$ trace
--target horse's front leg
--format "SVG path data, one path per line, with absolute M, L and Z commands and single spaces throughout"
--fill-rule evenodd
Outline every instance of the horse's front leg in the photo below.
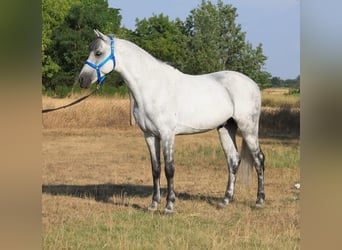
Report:
M 145 138 L 150 154 L 152 170 L 153 182 L 153 189 L 152 202 L 150 206 L 148 208 L 149 211 L 156 211 L 158 206 L 158 204 L 160 201 L 160 175 L 161 171 L 160 154 L 160 139 L 151 134 L 147 133 L 145 133 Z
M 165 173 L 167 180 L 167 203 L 164 212 L 168 214 L 173 213 L 173 209 L 175 200 L 175 196 L 173 180 L 175 168 L 174 167 L 174 135 L 170 136 L 166 136 L 165 138 L 162 138 L 163 147 L 163 151 L 165 166 Z

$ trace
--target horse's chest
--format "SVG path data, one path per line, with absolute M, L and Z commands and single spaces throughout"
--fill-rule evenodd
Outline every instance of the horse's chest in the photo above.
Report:
M 159 135 L 159 131 L 156 125 L 156 116 L 154 113 L 147 110 L 145 109 L 147 108 L 140 107 L 137 105 L 135 105 L 133 110 L 133 114 L 136 121 L 141 129 L 145 132 L 150 132 L 156 135 Z

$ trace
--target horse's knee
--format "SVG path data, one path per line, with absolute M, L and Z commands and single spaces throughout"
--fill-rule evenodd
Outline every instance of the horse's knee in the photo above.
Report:
M 166 162 L 165 165 L 165 173 L 167 178 L 173 178 L 174 176 L 174 174 L 175 170 L 173 161 L 169 162 Z

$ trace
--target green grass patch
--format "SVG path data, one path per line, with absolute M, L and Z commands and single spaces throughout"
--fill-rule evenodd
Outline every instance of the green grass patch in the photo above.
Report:
M 221 167 L 226 165 L 226 161 L 225 156 L 222 149 L 220 145 L 208 145 L 205 144 L 201 145 L 190 145 L 189 147 L 181 148 L 176 148 L 175 153 L 175 157 L 176 163 L 189 167 L 193 168 L 195 166 L 203 167 L 206 166 L 218 166 L 220 170 Z M 266 164 L 267 168 L 299 168 L 300 155 L 299 144 L 289 146 L 285 144 L 279 143 L 272 143 L 271 145 L 267 145 L 263 150 L 266 158 Z M 261 141 L 262 148 L 263 146 Z
M 299 167 L 300 155 L 299 147 L 287 147 L 280 145 L 279 146 L 275 146 L 267 149 L 264 152 L 266 160 L 266 167 L 269 168 L 297 168 Z
M 187 148 L 176 148 L 175 153 L 175 159 L 177 163 L 188 167 L 201 166 L 212 166 L 225 164 L 225 157 L 220 145 L 209 145 L 191 145 Z
M 173 216 L 166 216 L 158 213 L 154 214 L 142 211 L 132 209 L 128 209 L 123 211 L 116 211 L 111 214 L 103 214 L 90 217 L 85 220 L 72 220 L 65 224 L 55 226 L 43 239 L 43 249 L 229 249 L 266 249 L 270 247 L 273 249 L 281 249 L 280 247 L 289 247 L 295 249 L 298 243 L 295 239 L 290 239 L 286 232 L 278 232 L 275 240 L 273 235 L 265 235 L 258 232 L 259 222 L 256 222 L 256 218 L 269 216 L 265 211 L 254 211 L 253 217 L 249 217 L 249 212 L 244 211 L 223 214 L 223 212 L 215 217 L 207 217 L 199 215 L 193 216 L 189 216 L 189 214 L 177 214 Z M 247 219 L 251 220 L 246 225 Z M 287 242 L 283 241 L 285 238 Z
M 191 247 L 198 249 L 208 249 L 212 247 L 212 240 L 209 238 L 214 236 L 212 228 L 216 223 L 209 218 L 205 218 L 191 217 L 186 219 L 182 216 L 166 216 L 159 214 L 153 214 L 141 211 L 131 210 L 127 211 L 117 211 L 111 215 L 103 215 L 91 217 L 83 221 L 75 220 L 63 225 L 55 226 L 49 234 L 43 238 L 43 249 L 189 249 Z

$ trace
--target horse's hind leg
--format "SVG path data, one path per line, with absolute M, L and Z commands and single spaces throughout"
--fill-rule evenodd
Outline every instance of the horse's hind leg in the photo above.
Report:
M 158 204 L 160 201 L 160 175 L 161 171 L 160 154 L 160 139 L 150 134 L 146 133 L 145 134 L 145 138 L 150 154 L 152 168 L 153 184 L 153 189 L 152 202 L 150 206 L 149 205 L 148 210 L 152 211 L 156 211 L 158 206 Z
M 246 143 L 252 155 L 254 161 L 257 174 L 258 178 L 258 186 L 257 195 L 256 206 L 260 208 L 263 204 L 265 199 L 264 186 L 264 165 L 265 157 L 259 145 L 258 138 L 258 136 L 254 134 L 256 133 L 251 134 L 247 134 L 243 133 L 243 136 Z
M 224 198 L 222 203 L 219 203 L 219 207 L 223 207 L 229 204 L 233 199 L 234 191 L 235 187 L 236 177 L 240 161 L 239 154 L 237 150 L 235 138 L 236 134 L 237 126 L 234 120 L 230 118 L 224 126 L 218 128 L 218 132 L 220 137 L 221 144 L 225 154 L 228 166 L 229 171 L 228 176 L 228 182 Z

